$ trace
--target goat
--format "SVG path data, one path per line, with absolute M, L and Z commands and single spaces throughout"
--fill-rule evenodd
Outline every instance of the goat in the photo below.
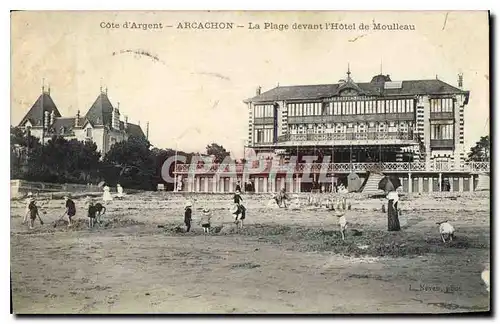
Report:
M 447 221 L 449 220 L 446 220 L 442 222 L 436 222 L 437 225 L 439 225 L 439 231 L 442 239 L 444 243 L 446 243 L 445 236 L 451 241 L 453 240 L 455 228 Z

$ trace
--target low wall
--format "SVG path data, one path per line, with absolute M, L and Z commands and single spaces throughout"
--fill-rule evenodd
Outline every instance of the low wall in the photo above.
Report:
M 93 192 L 102 192 L 102 189 L 95 185 L 69 184 L 46 183 L 42 182 L 34 182 L 22 180 L 11 180 L 10 184 L 11 190 L 11 198 L 17 198 L 25 196 L 28 192 L 37 193 L 58 193 L 65 192 L 70 193 Z

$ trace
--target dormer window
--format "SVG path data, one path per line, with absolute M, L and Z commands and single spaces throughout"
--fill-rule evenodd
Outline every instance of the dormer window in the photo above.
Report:
M 88 138 L 92 138 L 92 127 L 91 129 L 90 127 L 86 129 L 86 137 Z
M 65 132 L 65 128 L 66 127 L 62 126 L 60 128 L 60 134 L 64 134 Z

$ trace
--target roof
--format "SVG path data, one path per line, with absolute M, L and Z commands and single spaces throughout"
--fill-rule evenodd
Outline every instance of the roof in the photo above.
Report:
M 44 112 L 47 111 L 51 114 L 54 110 L 54 117 L 62 117 L 56 106 L 53 100 L 48 92 L 43 92 L 38 98 L 28 112 L 24 117 L 18 125 L 20 126 L 24 125 L 28 120 L 34 126 L 42 126 L 43 122 Z
M 83 119 L 88 119 L 92 125 L 106 125 L 111 126 L 113 107 L 106 93 L 101 93 L 96 99 L 87 113 Z
M 130 136 L 141 137 L 146 138 L 146 137 L 140 126 L 135 124 L 129 123 L 127 123 L 127 134 L 132 135 Z
M 63 133 L 61 128 L 64 127 L 64 133 L 67 133 L 73 130 L 75 122 L 75 118 L 73 117 L 67 117 L 65 118 L 56 118 L 50 128 L 54 130 L 55 134 L 62 135 Z
M 356 90 L 361 89 L 366 95 L 377 96 L 406 95 L 443 94 L 457 94 L 462 93 L 468 96 L 469 92 L 457 88 L 437 79 L 429 80 L 414 80 L 402 81 L 402 86 L 398 89 L 384 89 L 383 83 L 379 82 L 361 83 L 357 83 L 352 86 L 348 83 L 311 85 L 279 86 L 254 97 L 244 101 L 245 103 L 252 102 L 254 103 L 287 100 L 301 100 L 305 99 L 312 100 L 318 100 L 339 95 L 339 90 L 350 88 Z

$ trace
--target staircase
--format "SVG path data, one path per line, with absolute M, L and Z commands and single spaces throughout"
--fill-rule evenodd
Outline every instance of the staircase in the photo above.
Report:
M 490 175 L 486 173 L 482 174 L 479 174 L 478 179 L 478 183 L 476 188 L 475 191 L 490 190 Z
M 363 189 L 362 188 L 362 193 L 376 194 L 380 194 L 384 192 L 378 188 L 378 183 L 383 179 L 384 175 L 380 173 L 370 173 Z

